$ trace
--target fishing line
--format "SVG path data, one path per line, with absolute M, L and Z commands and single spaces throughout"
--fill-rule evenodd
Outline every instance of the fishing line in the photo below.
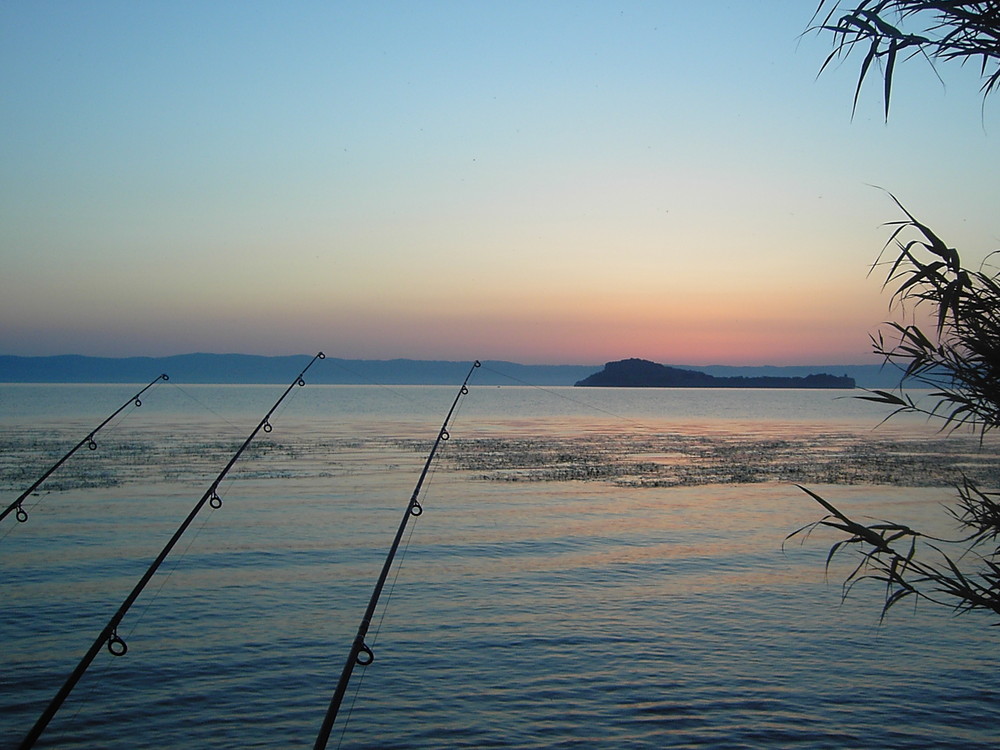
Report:
M 411 526 L 407 535 L 394 576 L 390 584 L 385 603 L 381 609 L 381 614 L 371 639 L 372 647 L 376 644 L 394 592 L 396 587 L 415 528 L 415 526 Z M 342 724 L 342 728 L 337 743 L 337 748 L 341 747 L 349 725 L 357 699 L 361 692 L 364 680 L 367 674 L 367 667 L 361 672 L 353 690 L 351 700 Z
M 395 573 L 390 583 L 385 602 L 381 608 L 381 613 L 370 640 L 371 649 L 376 645 L 396 587 L 416 525 L 411 525 L 399 556 L 399 561 L 395 568 Z M 367 664 L 361 671 L 355 686 L 347 713 L 344 719 L 337 745 L 339 749 L 342 744 L 352 717 L 354 708 L 362 689 L 363 683 L 367 674 Z
M 380 382 L 376 380 L 372 380 L 351 368 L 345 365 L 343 361 L 336 361 L 331 363 L 332 366 L 340 369 L 356 378 L 358 381 L 357 385 L 372 385 L 390 392 L 406 400 L 411 400 L 401 392 L 397 391 L 387 384 Z
M 160 584 L 148 596 L 144 606 L 130 619 L 130 626 L 124 640 L 128 641 L 138 628 L 150 608 L 157 600 L 170 579 L 200 535 L 203 530 L 214 516 L 215 509 L 211 509 L 196 528 L 184 549 L 175 555 L 171 565 L 161 576 Z M 77 718 L 90 698 L 100 689 L 109 670 L 118 667 L 120 659 L 116 658 L 102 662 L 97 669 L 97 673 L 85 690 L 83 695 L 78 697 L 76 708 L 66 720 L 71 721 Z
M 371 639 L 371 646 L 376 645 L 393 596 L 415 529 L 415 524 L 410 526 L 399 557 L 399 561 L 395 568 L 395 573 L 389 587 L 385 602 L 381 608 L 381 613 L 373 635 Z M 341 747 L 349 725 L 357 699 L 361 692 L 364 680 L 367 674 L 367 667 L 361 672 L 353 690 L 350 703 L 342 724 L 342 728 L 338 739 L 337 748 Z M 425 486 L 428 490 L 424 492 L 425 498 L 429 493 L 429 489 L 433 481 L 436 471 L 436 464 L 432 469 Z
M 390 584 L 389 589 L 371 640 L 371 646 L 377 644 L 381 629 L 388 612 L 392 599 L 395 590 L 404 565 L 406 556 L 415 530 L 415 522 L 409 528 L 399 556 L 399 561 L 395 568 L 395 573 Z M 355 685 L 348 708 L 338 740 L 337 747 L 341 747 L 347 731 L 353 711 L 367 674 L 367 669 L 363 669 Z M 433 464 L 425 484 L 424 496 L 429 495 L 437 472 L 437 464 Z M 462 402 L 460 402 L 455 410 L 452 422 L 456 421 L 461 412 Z
M 372 646 L 377 644 L 379 635 L 393 597 L 394 592 L 405 561 L 406 556 L 413 534 L 415 530 L 415 526 L 410 526 L 408 531 L 399 556 L 399 561 L 395 568 L 395 573 L 389 586 L 385 602 L 381 609 L 381 613 L 375 628 L 371 641 Z
M 414 524 L 409 526 L 408 531 L 399 556 L 399 560 L 395 567 L 395 573 L 390 584 L 385 602 L 382 607 L 380 616 L 371 639 L 372 647 L 377 643 L 381 628 L 389 609 L 396 586 L 404 565 L 406 556 L 415 530 L 415 525 L 420 517 L 415 517 Z M 431 489 L 437 474 L 438 462 L 435 462 L 431 467 L 424 485 L 423 495 L 426 497 L 431 494 Z M 451 419 L 452 424 L 457 422 L 462 410 L 463 402 L 459 400 Z
M 123 638 L 118 634 L 117 629 L 124 617 L 158 569 L 206 503 L 213 509 L 221 509 L 222 501 L 217 492 L 219 485 L 259 431 L 271 432 L 270 418 L 286 397 L 295 387 L 305 385 L 304 375 L 317 360 L 325 358 L 324 352 L 318 352 L 290 384 L 245 440 L 181 524 L 125 600 L 100 633 L 79 663 L 41 715 L 20 745 L 21 750 L 32 748 L 37 740 L 84 674 L 103 646 L 114 656 L 124 656 L 129 649 Z
M 161 577 L 160 585 L 152 592 L 143 608 L 132 620 L 128 635 L 130 636 L 135 632 L 149 608 L 154 604 L 174 573 L 179 567 L 203 531 L 214 517 L 214 513 L 221 509 L 222 503 L 236 481 L 234 477 L 227 475 L 225 479 L 225 486 L 221 482 L 216 490 L 219 501 L 218 508 L 211 504 L 208 514 L 203 517 L 200 524 L 196 526 L 194 532 L 187 540 L 185 547 L 178 553 L 172 556 L 172 562 Z M 287 404 L 295 400 L 298 396 L 299 390 L 292 389 L 286 404 L 273 413 L 277 418 L 287 409 Z M 228 422 L 222 415 L 216 415 Z M 213 413 L 217 413 L 210 409 Z
M 374 634 L 371 639 L 371 646 L 377 644 L 379 635 L 391 601 L 415 529 L 415 525 L 411 525 L 407 534 L 394 575 L 389 587 L 385 602 L 381 609 L 381 614 L 374 630 Z M 367 668 L 361 670 L 360 674 L 356 682 L 346 714 L 342 722 L 342 727 L 337 744 L 338 750 L 342 745 L 359 695 L 360 695 L 367 672 Z M 433 469 L 430 477 L 433 478 Z M 431 479 L 427 484 L 429 488 Z
M 586 402 L 526 381 L 517 377 L 492 368 L 484 365 L 485 369 L 495 374 L 520 384 L 540 391 L 555 398 L 561 399 L 596 412 L 602 413 L 616 419 L 642 425 L 641 421 L 618 414 Z
M 139 628 L 149 610 L 156 602 L 204 530 L 213 519 L 217 509 L 210 507 L 208 514 L 203 514 L 201 520 L 187 536 L 183 549 L 175 550 L 170 559 L 161 569 L 159 585 L 153 590 L 147 591 L 143 608 L 133 612 L 128 630 L 124 637 L 126 643 Z M 71 721 L 79 716 L 90 698 L 101 689 L 109 670 L 119 665 L 119 659 L 110 659 L 100 664 L 94 677 L 84 692 L 76 701 L 77 707 L 66 720 Z M 226 478 L 225 490 L 221 484 L 217 492 L 221 499 L 225 499 L 236 480 L 230 474 Z M 299 389 L 293 389 L 281 408 L 273 414 L 276 421 L 287 407 L 299 394 Z M 232 426 L 237 427 L 206 405 L 205 408 Z M 198 400 L 192 397 L 195 402 L 203 406 Z
M 400 523 L 352 645 L 347 659 L 314 745 L 314 750 L 325 750 L 334 723 L 355 666 L 367 666 L 374 661 L 374 653 L 365 641 L 377 605 L 410 517 L 422 515 L 423 509 L 418 500 L 420 492 L 441 442 L 449 440 L 448 425 L 462 396 L 469 393 L 468 382 L 476 368 L 482 367 L 477 359 L 469 370 L 445 418 L 429 453 Z
M 367 377 L 349 367 L 341 360 L 332 362 L 331 366 L 339 368 L 358 379 L 360 386 L 369 385 L 388 392 L 411 404 L 418 404 L 422 410 L 428 413 L 437 413 L 438 404 L 426 398 L 416 397 L 405 391 L 395 388 L 391 385 Z M 435 384 L 430 382 L 429 387 Z M 423 384 L 413 384 L 418 386 Z
M 180 552 L 172 556 L 171 562 L 160 577 L 159 585 L 148 595 L 145 604 L 131 620 L 127 636 L 131 637 L 135 632 L 150 608 L 157 600 L 174 573 L 182 563 L 202 532 L 214 516 L 217 509 L 210 507 L 209 511 L 197 526 L 184 547 Z M 223 497 L 228 493 L 222 492 L 219 497 Z
M 175 572 L 180 566 L 204 530 L 213 518 L 215 512 L 221 508 L 221 504 L 228 494 L 235 482 L 234 476 L 226 475 L 224 486 L 221 482 L 216 490 L 220 503 L 219 508 L 210 505 L 208 513 L 202 517 L 201 521 L 187 538 L 187 542 L 183 549 L 172 555 L 170 563 L 165 568 L 158 586 L 148 596 L 144 606 L 131 618 L 130 627 L 127 634 L 130 638 L 138 628 L 147 612 L 157 600 Z M 206 405 L 193 396 L 188 396 L 195 402 L 234 428 L 239 429 L 236 425 L 217 412 Z M 291 403 L 298 395 L 298 389 L 292 389 L 286 402 Z M 276 419 L 284 412 L 287 406 L 283 406 L 275 412 Z M 184 391 L 179 386 L 175 386 L 179 390 Z
M 97 442 L 91 438 L 100 430 L 104 437 L 108 438 L 116 432 L 122 424 L 142 403 L 137 394 L 103 422 L 99 427 L 91 431 L 88 436 L 91 440 L 83 439 L 91 451 L 96 451 L 98 447 Z M 18 521 L 23 523 L 27 521 L 31 511 L 40 506 L 45 496 L 38 491 L 38 487 L 45 479 L 47 475 L 39 479 L 34 486 L 34 490 L 29 488 L 27 498 L 24 493 L 19 499 L 21 503 L 15 510 L 15 517 Z M 18 524 L 8 525 L 6 530 L 0 537 L 1 542 L 17 529 Z M 66 460 L 80 448 L 80 443 L 63 457 L 62 461 Z M 114 457 L 115 444 L 111 442 L 111 450 L 108 457 L 110 459 Z M 9 507 L 4 513 L 0 515 L 0 520 L 11 511 Z M 58 464 L 50 468 L 49 475 L 57 468 Z M 23 439 L 31 439 L 28 432 Z M 106 441 L 102 438 L 102 445 L 108 445 Z M 165 374 L 159 377 L 167 379 Z M 158 382 L 159 378 L 152 382 Z
M 236 430 L 240 427 L 232 422 L 222 414 L 216 411 L 183 388 L 176 384 L 172 386 L 187 398 L 195 403 L 206 411 L 209 412 Z
M 359 381 L 357 385 L 371 385 L 387 391 L 401 398 L 406 401 L 417 403 L 422 403 L 419 399 L 415 399 L 393 388 L 389 385 L 366 377 L 360 373 L 345 365 L 342 360 L 338 362 L 333 362 L 332 366 L 336 367 L 353 376 Z
M 148 390 L 161 381 L 169 380 L 168 375 L 164 372 L 131 397 L 96 427 L 92 430 L 49 469 L 4 510 L 0 514 L 0 521 L 13 511 L 17 520 L 22 523 L 28 521 L 28 513 L 23 507 L 23 501 L 35 491 L 42 483 L 76 452 L 85 445 L 92 451 L 98 450 L 95 435 L 118 415 L 130 406 L 140 407 L 142 403 L 140 397 Z

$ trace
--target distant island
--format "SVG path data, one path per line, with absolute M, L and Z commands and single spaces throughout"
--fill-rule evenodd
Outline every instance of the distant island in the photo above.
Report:
M 855 381 L 852 377 L 826 374 L 811 374 L 801 377 L 767 376 L 740 376 L 718 377 L 702 372 L 666 366 L 642 359 L 634 358 L 607 363 L 602 370 L 574 383 L 580 387 L 645 387 L 710 388 L 791 388 L 814 389 L 855 389 Z

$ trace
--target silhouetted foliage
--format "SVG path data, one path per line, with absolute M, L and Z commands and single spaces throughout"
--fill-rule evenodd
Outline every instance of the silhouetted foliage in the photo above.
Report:
M 1000 425 L 1000 286 L 996 272 L 965 270 L 956 250 L 947 246 L 932 230 L 918 221 L 897 201 L 908 219 L 891 224 L 896 227 L 888 243 L 898 248 L 898 255 L 892 263 L 886 281 L 886 287 L 895 286 L 891 302 L 901 308 L 912 302 L 915 308 L 930 306 L 935 326 L 933 335 L 929 336 L 916 324 L 889 323 L 891 339 L 882 332 L 872 337 L 875 352 L 902 369 L 901 384 L 932 389 L 933 404 L 929 407 L 921 406 L 906 395 L 878 391 L 861 398 L 897 406 L 899 411 L 917 412 L 944 419 L 947 427 L 973 426 L 984 434 Z
M 832 61 L 849 55 L 857 49 L 863 56 L 854 101 L 856 107 L 862 84 L 876 63 L 882 72 L 885 112 L 887 117 L 896 62 L 920 55 L 930 62 L 954 60 L 976 64 L 983 79 L 982 90 L 986 96 L 1000 85 L 1000 4 L 994 0 L 983 2 L 963 2 L 952 0 L 855 0 L 847 2 L 821 0 L 813 19 L 819 21 L 814 30 L 832 33 L 835 47 L 824 64 L 823 69 Z
M 917 412 L 942 420 L 942 429 L 971 427 L 983 436 L 1000 425 L 1000 275 L 985 264 L 977 272 L 964 268 L 958 253 L 896 201 L 906 218 L 889 225 L 894 228 L 883 252 L 894 247 L 895 258 L 888 263 L 885 287 L 892 290 L 890 308 L 906 313 L 929 312 L 932 327 L 928 334 L 916 323 L 888 323 L 888 331 L 872 337 L 875 352 L 902 371 L 897 391 L 870 391 L 861 398 L 897 407 L 895 412 Z M 933 537 L 901 524 L 885 521 L 867 525 L 856 522 L 811 490 L 801 488 L 828 511 L 825 517 L 788 535 L 807 534 L 817 527 L 833 528 L 845 536 L 830 548 L 827 563 L 847 549 L 859 553 L 859 561 L 844 583 L 844 595 L 860 580 L 876 580 L 886 587 L 882 617 L 898 602 L 910 596 L 953 607 L 957 611 L 987 610 L 1000 616 L 1000 492 L 983 490 L 965 477 L 959 487 L 957 504 L 947 510 L 960 529 L 958 538 L 949 540 Z M 834 56 L 849 52 L 860 42 L 869 45 L 859 73 L 859 88 L 875 59 L 883 63 L 887 114 L 893 68 L 899 52 L 921 52 L 932 58 L 980 58 L 986 95 L 997 86 L 999 2 L 935 2 L 882 0 L 875 2 L 858 2 L 836 22 L 832 21 L 838 2 L 819 28 L 835 35 Z M 923 35 L 905 32 L 885 20 L 891 13 L 901 22 L 912 22 L 921 12 L 928 17 Z M 915 400 L 906 388 L 930 389 L 929 399 Z M 829 4 L 823 0 L 817 13 Z
M 916 324 L 889 323 L 891 339 L 880 333 L 872 338 L 876 352 L 903 369 L 898 391 L 871 391 L 859 398 L 896 406 L 896 412 L 917 412 L 942 420 L 945 430 L 967 425 L 985 434 L 1000 425 L 1000 286 L 997 273 L 964 270 L 958 253 L 902 208 L 908 219 L 896 223 L 890 242 L 899 252 L 888 271 L 886 285 L 894 288 L 892 306 L 932 307 L 934 331 L 929 336 Z M 790 534 L 789 537 L 826 526 L 847 535 L 831 547 L 827 562 L 846 550 L 858 550 L 861 560 L 845 580 L 845 596 L 859 580 L 876 580 L 886 587 L 883 615 L 898 601 L 911 595 L 963 611 L 985 609 L 1000 614 L 1000 493 L 984 491 L 966 478 L 958 489 L 959 501 L 949 512 L 962 532 L 954 541 L 933 537 L 904 525 L 883 520 L 869 526 L 856 522 L 811 490 L 801 488 L 827 510 L 829 515 Z M 905 391 L 906 387 L 931 388 L 929 399 L 916 400 Z

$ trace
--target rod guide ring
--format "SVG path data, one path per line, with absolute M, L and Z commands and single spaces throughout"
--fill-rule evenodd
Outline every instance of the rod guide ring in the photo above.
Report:
M 366 666 L 371 664 L 374 660 L 374 653 L 366 644 L 362 644 L 355 658 L 356 663 L 361 666 Z
M 15 513 L 17 521 L 23 523 L 28 520 L 28 513 L 24 509 L 21 504 L 17 504 Z
M 126 654 L 128 650 L 126 642 L 114 631 L 107 641 L 107 648 L 110 653 L 115 656 L 122 656 Z

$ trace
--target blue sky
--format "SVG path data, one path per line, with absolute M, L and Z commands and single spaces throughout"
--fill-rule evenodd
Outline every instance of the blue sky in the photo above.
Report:
M 280 354 L 323 351 L 340 357 L 483 359 L 590 364 L 634 355 L 668 363 L 778 364 L 870 362 L 867 334 L 889 315 L 878 277 L 865 276 L 899 212 L 879 186 L 892 192 L 975 264 L 1000 245 L 1000 227 L 991 225 L 1000 174 L 994 139 L 1000 120 L 997 101 L 982 102 L 976 69 L 943 66 L 944 86 L 922 60 L 901 67 L 887 124 L 877 85 L 866 86 L 853 120 L 851 109 L 858 59 L 817 74 L 831 41 L 806 32 L 814 4 L 789 0 L 697 3 L 663 2 L 296 2 L 21 2 L 0 4 L 0 240 L 4 269 L 0 283 L 0 352 L 11 354 L 163 355 L 194 351 Z

